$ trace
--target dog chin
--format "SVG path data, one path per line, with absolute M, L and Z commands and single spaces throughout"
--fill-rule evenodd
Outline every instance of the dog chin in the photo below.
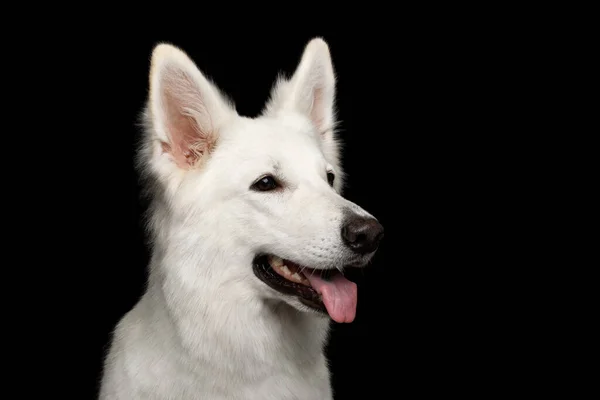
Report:
M 287 295 L 283 295 L 278 292 L 278 301 L 280 301 L 300 312 L 314 315 L 317 317 L 325 319 L 329 319 L 329 316 L 326 310 L 303 304 L 301 300 L 297 297 Z
M 354 320 L 356 312 L 357 290 L 356 284 L 348 280 L 337 268 L 321 269 L 310 268 L 291 261 L 273 255 L 259 254 L 253 259 L 253 272 L 258 279 L 280 295 L 284 302 L 300 311 L 313 313 L 324 316 L 328 316 L 338 323 L 350 322 Z

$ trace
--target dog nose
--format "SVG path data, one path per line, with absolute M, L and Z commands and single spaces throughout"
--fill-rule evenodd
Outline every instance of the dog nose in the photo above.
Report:
M 384 235 L 384 228 L 377 220 L 371 217 L 354 216 L 347 218 L 342 228 L 342 237 L 346 245 L 358 254 L 366 254 L 375 251 L 378 247 L 380 242 Z

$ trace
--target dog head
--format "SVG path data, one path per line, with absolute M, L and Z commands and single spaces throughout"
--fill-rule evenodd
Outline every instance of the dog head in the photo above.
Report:
M 239 116 L 232 104 L 182 50 L 168 44 L 160 44 L 153 50 L 150 77 L 150 94 L 146 112 L 147 134 L 142 153 L 145 169 L 159 185 L 162 201 L 160 207 L 155 207 L 152 221 L 157 241 L 163 244 L 165 255 L 185 266 L 190 280 L 202 275 L 220 278 L 220 285 L 234 284 L 250 298 L 282 300 L 300 310 L 327 313 L 338 322 L 352 322 L 356 309 L 356 285 L 344 278 L 342 272 L 346 266 L 362 267 L 371 259 L 383 235 L 383 228 L 371 214 L 341 196 L 343 181 L 338 142 L 335 136 L 335 78 L 328 45 L 319 37 L 309 42 L 292 77 L 278 80 L 263 113 L 257 119 Z

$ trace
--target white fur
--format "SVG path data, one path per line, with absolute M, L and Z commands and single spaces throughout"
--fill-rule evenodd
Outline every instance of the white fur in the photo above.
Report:
M 168 44 L 159 44 L 153 52 L 150 76 L 150 94 L 145 116 L 146 128 L 139 161 L 152 201 L 148 219 L 153 248 L 147 290 L 136 306 L 118 324 L 106 359 L 100 400 L 179 399 L 282 400 L 286 399 L 323 400 L 332 398 L 328 365 L 322 350 L 328 335 L 329 319 L 311 311 L 294 298 L 283 296 L 260 281 L 252 272 L 253 255 L 263 251 L 315 268 L 331 268 L 349 264 L 364 265 L 370 256 L 355 258 L 341 243 L 340 226 L 345 210 L 364 215 L 370 214 L 340 196 L 343 178 L 334 131 L 335 78 L 328 46 L 318 37 L 308 43 L 297 70 L 290 79 L 279 79 L 262 116 L 252 119 L 239 116 L 232 105 L 181 50 Z M 258 192 L 248 189 L 264 173 L 271 173 L 283 182 L 283 189 L 273 192 Z M 327 184 L 327 171 L 335 172 L 334 189 Z

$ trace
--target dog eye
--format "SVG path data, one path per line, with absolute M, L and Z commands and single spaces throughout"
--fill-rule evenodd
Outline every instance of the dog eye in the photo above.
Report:
M 275 189 L 279 186 L 277 182 L 272 176 L 268 175 L 261 178 L 252 185 L 251 188 L 252 190 L 261 191 L 270 191 Z
M 335 174 L 334 176 L 333 172 L 327 172 L 327 179 L 330 186 L 334 186 L 333 185 L 335 178 Z

